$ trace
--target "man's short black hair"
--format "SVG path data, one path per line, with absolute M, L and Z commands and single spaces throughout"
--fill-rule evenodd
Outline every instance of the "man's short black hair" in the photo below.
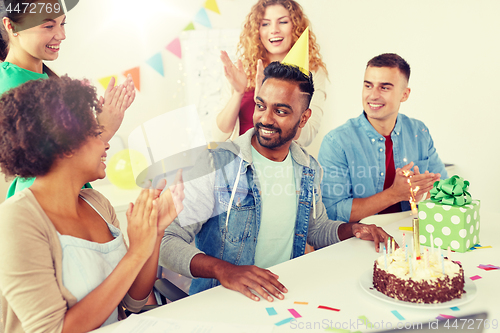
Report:
M 265 68 L 264 73 L 264 77 L 262 84 L 269 78 L 273 78 L 286 81 L 294 82 L 298 84 L 299 90 L 307 95 L 307 104 L 304 110 L 308 109 L 311 100 L 314 92 L 314 86 L 313 82 L 312 73 L 309 71 L 309 75 L 305 75 L 299 68 L 298 66 L 286 64 L 283 64 L 277 61 L 271 63 Z
M 396 54 L 392 53 L 384 53 L 373 58 L 367 63 L 367 67 L 381 67 L 398 68 L 405 77 L 407 81 L 409 81 L 410 75 L 411 70 L 409 64 L 400 56 Z

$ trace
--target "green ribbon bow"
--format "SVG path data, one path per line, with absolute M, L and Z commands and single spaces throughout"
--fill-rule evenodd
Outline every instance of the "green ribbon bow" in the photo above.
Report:
M 434 186 L 430 191 L 432 201 L 437 202 L 444 204 L 462 206 L 471 203 L 472 201 L 471 195 L 467 192 L 469 185 L 469 181 L 467 181 L 455 174 L 453 177 L 444 180 L 436 181 L 433 186 Z

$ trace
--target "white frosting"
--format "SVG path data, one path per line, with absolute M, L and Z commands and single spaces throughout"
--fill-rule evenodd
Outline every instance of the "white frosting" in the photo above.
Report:
M 429 251 L 429 265 L 427 265 L 427 260 L 424 255 L 421 255 L 421 259 L 417 260 L 413 257 L 411 258 L 413 275 L 410 277 L 410 269 L 409 260 L 406 260 L 405 255 L 405 250 L 402 248 L 398 248 L 395 252 L 386 255 L 387 261 L 387 268 L 385 268 L 385 261 L 384 254 L 377 259 L 378 268 L 386 271 L 401 279 L 411 279 L 415 281 L 430 280 L 441 278 L 448 274 L 451 279 L 460 273 L 460 266 L 454 263 L 450 260 L 444 259 L 444 269 L 445 273 L 443 274 L 440 252 L 435 250 L 432 254 Z

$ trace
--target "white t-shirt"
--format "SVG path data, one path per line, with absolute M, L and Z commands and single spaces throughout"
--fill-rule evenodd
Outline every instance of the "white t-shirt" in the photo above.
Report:
M 255 255 L 255 265 L 261 268 L 267 268 L 286 261 L 290 260 L 292 252 L 297 212 L 297 198 L 294 171 L 290 152 L 283 162 L 275 162 L 268 159 L 259 153 L 252 146 L 252 157 L 254 165 L 260 185 L 262 204 L 261 217 Z

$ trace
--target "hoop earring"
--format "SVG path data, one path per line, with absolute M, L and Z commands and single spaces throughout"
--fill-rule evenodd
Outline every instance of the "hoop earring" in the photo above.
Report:
M 13 33 L 13 36 L 16 37 L 18 36 L 18 33 Z

